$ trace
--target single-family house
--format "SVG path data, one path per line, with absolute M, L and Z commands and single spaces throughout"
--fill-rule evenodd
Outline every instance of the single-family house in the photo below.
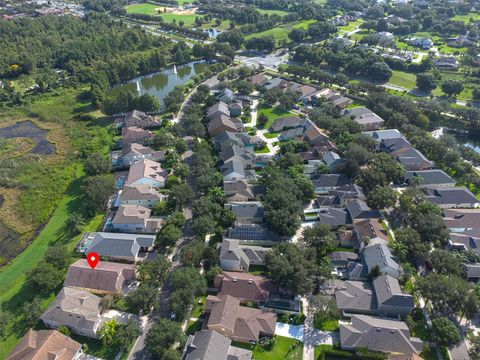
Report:
M 250 82 L 253 86 L 257 85 L 261 85 L 265 83 L 268 79 L 266 75 L 264 74 L 257 74 L 252 76 L 251 76 L 249 80 Z
M 380 218 L 374 218 L 376 217 L 359 220 L 354 222 L 354 237 L 352 245 L 354 248 L 361 249 L 367 244 L 371 244 L 382 243 L 386 244 L 388 242 L 388 238 L 386 230 L 383 227 L 380 221 Z
M 155 239 L 155 235 L 139 234 L 113 233 L 103 232 L 87 233 L 85 239 L 88 243 L 85 253 L 96 252 L 102 257 L 104 257 L 115 260 L 125 260 L 135 262 L 142 259 L 141 254 L 153 250 Z
M 258 201 L 252 201 L 248 202 L 232 202 L 225 204 L 225 209 L 231 210 L 235 214 L 236 222 L 245 224 L 256 223 L 262 223 L 264 216 L 264 212 L 262 203 Z
M 224 181 L 230 181 L 242 179 L 251 180 L 255 180 L 256 176 L 255 170 L 249 170 L 245 169 L 245 166 L 243 162 L 236 158 L 234 158 L 219 167 L 222 173 Z
M 269 129 L 270 132 L 281 132 L 281 131 L 295 128 L 304 127 L 307 120 L 299 117 L 297 116 L 287 116 L 289 117 L 284 117 L 276 119 L 270 126 Z
M 148 115 L 143 112 L 137 110 L 133 110 L 133 111 L 126 113 L 124 117 L 115 120 L 116 126 L 119 127 L 127 127 L 125 128 L 134 127 L 138 127 L 144 129 L 148 128 L 152 128 L 161 126 L 161 121 L 156 120 L 155 117 Z
M 154 135 L 151 131 L 143 129 L 139 127 L 124 127 L 122 130 L 122 137 L 123 147 L 127 146 L 133 143 L 137 143 L 145 145 L 151 140 L 153 139 Z
M 225 271 L 215 276 L 214 281 L 214 286 L 218 291 L 218 296 L 222 296 L 227 295 L 232 296 L 240 300 L 241 303 L 252 302 L 257 304 L 261 304 L 267 301 L 271 294 L 278 292 L 276 287 L 271 280 L 265 277 L 242 272 L 227 272 Z
M 242 133 L 236 132 L 226 131 L 219 134 L 213 138 L 213 141 L 215 149 L 220 151 L 226 149 L 231 146 L 234 145 L 241 147 L 251 143 L 252 139 L 247 133 Z
M 54 300 L 40 318 L 48 328 L 58 329 L 61 326 L 67 326 L 73 334 L 94 338 L 98 338 L 97 331 L 102 324 L 101 309 L 100 304 L 101 298 L 86 291 L 67 287 L 63 287 Z
M 343 159 L 335 152 L 331 151 L 327 151 L 329 152 L 324 153 L 322 159 L 325 164 L 334 172 L 336 168 L 344 163 Z
M 255 199 L 255 188 L 251 185 L 244 179 L 237 179 L 239 180 L 224 181 L 223 186 L 224 192 L 228 202 L 233 202 L 250 201 Z
M 37 330 L 29 329 L 28 331 L 17 344 L 7 357 L 6 360 L 68 360 L 79 359 L 82 353 L 82 345 L 70 337 L 55 330 Z
M 362 219 L 377 218 L 381 217 L 380 211 L 371 209 L 364 200 L 360 199 L 353 199 L 346 202 L 346 208 L 349 213 L 351 217 L 352 221 Z
M 315 194 L 324 194 L 330 191 L 351 183 L 351 180 L 344 174 L 321 174 L 317 176 L 312 180 L 315 187 Z
M 239 242 L 241 240 L 229 239 L 224 238 L 222 242 L 220 248 L 219 262 L 222 269 L 226 271 L 248 271 L 251 264 L 252 265 L 265 265 L 265 254 L 271 249 L 261 246 L 245 245 Z
M 209 330 L 202 330 L 197 332 L 193 335 L 190 335 L 187 340 L 182 356 L 181 360 L 252 360 L 252 351 L 237 347 L 231 345 L 231 339 L 215 331 Z
M 212 138 L 226 131 L 235 132 L 241 132 L 245 131 L 244 127 L 240 120 L 232 118 L 223 114 L 213 118 L 208 124 L 208 132 Z
M 456 182 L 447 174 L 443 170 L 437 169 L 430 169 L 432 170 L 414 171 L 406 171 L 405 175 L 404 184 L 414 187 L 419 188 L 435 187 L 436 188 L 451 187 L 455 186 Z
M 414 37 L 414 38 L 407 39 L 406 42 L 411 45 L 414 46 L 420 47 L 427 50 L 433 47 L 433 41 L 429 38 L 418 38 Z
M 359 257 L 357 253 L 346 251 L 335 251 L 328 254 L 328 257 L 333 267 L 344 268 L 346 267 L 347 263 L 352 261 L 355 262 L 359 260 Z
M 412 144 L 407 140 L 403 137 L 397 137 L 399 138 L 394 138 L 384 139 L 380 140 L 377 145 L 377 150 L 387 152 L 391 154 L 404 149 L 405 151 L 413 148 Z
M 265 244 L 265 243 L 273 245 L 274 243 L 278 242 L 279 238 L 278 234 L 274 232 L 269 230 L 261 224 L 247 224 L 235 223 L 234 226 L 228 229 L 228 238 L 231 239 L 242 240 L 242 243 L 246 243 L 248 242 L 254 244 L 258 243 Z
M 367 266 L 368 271 L 369 275 L 375 268 L 378 268 L 381 274 L 389 275 L 394 278 L 398 279 L 400 275 L 400 267 L 397 259 L 392 253 L 390 249 L 386 244 L 382 243 L 375 243 L 377 244 L 372 244 L 365 247 L 362 252 L 362 256 L 364 261 Z
M 137 205 L 153 209 L 158 203 L 167 197 L 157 189 L 159 188 L 152 187 L 151 185 L 134 185 L 132 186 L 126 186 L 120 191 L 116 201 L 115 206 L 118 207 L 121 205 Z
M 165 160 L 166 150 L 156 151 L 150 148 L 137 143 L 132 143 L 126 145 L 123 149 L 121 159 L 124 167 L 130 167 L 134 163 L 141 160 L 146 159 L 158 162 Z
M 88 291 L 92 293 L 105 294 L 121 293 L 128 285 L 134 282 L 136 277 L 135 272 L 135 265 L 112 262 L 100 261 L 94 269 L 91 268 L 86 259 L 79 259 L 69 267 L 64 284 L 64 286 L 78 289 Z
M 235 341 L 247 343 L 255 343 L 262 337 L 271 337 L 275 334 L 276 320 L 277 317 L 275 313 L 259 309 L 240 306 L 240 300 L 234 297 L 227 295 L 214 296 L 210 295 L 207 297 L 206 310 L 207 315 L 206 324 L 207 330 L 214 330 Z
M 242 103 L 240 102 L 234 102 L 229 105 L 230 116 L 232 117 L 236 117 L 241 115 L 242 109 Z
M 477 229 L 471 230 L 466 232 L 460 233 L 450 233 L 449 240 L 447 248 L 450 250 L 459 251 L 468 251 L 480 255 L 480 231 Z
M 167 170 L 163 169 L 160 163 L 147 159 L 143 159 L 132 164 L 129 171 L 125 186 L 145 185 L 152 186 L 150 187 L 164 188 L 167 179 L 169 174 Z
M 349 214 L 346 210 L 342 208 L 330 207 L 323 207 L 318 210 L 318 219 L 321 224 L 325 224 L 329 226 L 334 229 L 344 225 L 346 225 L 353 223 Z
M 255 155 L 253 151 L 249 148 L 242 147 L 235 145 L 233 145 L 226 148 L 220 152 L 219 156 L 222 162 L 226 163 L 230 161 L 235 158 L 243 164 L 247 168 L 252 167 L 254 163 Z
M 440 69 L 457 70 L 459 66 L 459 64 L 457 60 L 454 56 L 441 56 L 443 57 L 436 58 L 432 60 L 432 62 L 435 67 Z
M 365 349 L 382 352 L 398 354 L 418 354 L 423 351 L 423 344 L 421 340 L 410 336 L 410 332 L 408 327 L 405 323 L 401 321 L 363 315 L 352 315 L 350 324 L 340 324 L 340 338 L 341 348 L 346 350 Z
M 229 104 L 234 101 L 235 97 L 234 93 L 231 89 L 225 88 L 220 93 L 216 95 L 216 99 L 219 101 Z
M 382 130 L 366 131 L 362 133 L 373 138 L 377 141 L 379 142 L 382 140 L 400 138 L 404 136 L 396 129 L 384 129 L 386 130 Z
M 356 122 L 362 126 L 365 130 L 369 131 L 376 130 L 382 127 L 385 121 L 379 116 L 369 109 L 364 107 L 355 107 L 357 108 L 348 109 L 343 111 L 343 115 L 352 118 Z
M 426 199 L 444 209 L 457 208 L 476 208 L 480 207 L 480 200 L 469 190 L 465 187 L 452 187 L 448 188 L 430 188 L 424 189 L 426 195 Z
M 414 148 L 402 148 L 402 149 L 392 152 L 391 155 L 394 159 L 401 163 L 405 168 L 406 170 L 411 171 L 415 171 L 431 169 L 435 166 L 434 162 L 427 159 L 421 152 Z
M 333 286 L 335 289 L 335 300 L 338 309 L 342 312 L 343 316 L 351 316 L 351 314 L 367 314 L 371 315 L 375 313 L 377 306 L 372 286 L 369 282 L 357 281 L 351 281 L 349 280 L 345 281 L 335 280 Z
M 384 316 L 394 316 L 403 318 L 411 312 L 415 305 L 413 296 L 409 294 L 404 294 L 397 279 L 387 275 L 381 275 L 373 280 L 373 285 L 377 306 L 377 314 Z
M 115 215 L 111 222 L 113 229 L 117 231 L 129 233 L 139 233 L 154 234 L 159 231 L 163 222 L 163 219 L 159 217 L 151 217 L 151 209 L 137 205 L 121 205 Z
M 480 229 L 480 209 L 444 209 L 443 211 L 445 224 L 449 231 L 459 233 L 463 233 L 473 229 Z
M 226 103 L 222 102 L 218 102 L 208 108 L 206 113 L 206 117 L 210 120 L 222 115 L 230 117 L 228 116 L 232 115 L 230 113 L 229 107 Z

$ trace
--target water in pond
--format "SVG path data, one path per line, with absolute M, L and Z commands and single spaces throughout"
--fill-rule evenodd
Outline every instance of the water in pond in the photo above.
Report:
M 115 95 L 123 90 L 127 90 L 138 95 L 142 95 L 146 93 L 158 97 L 163 106 L 163 99 L 173 90 L 175 86 L 183 85 L 196 75 L 204 71 L 206 66 L 204 62 L 193 62 L 187 64 L 172 68 L 167 69 L 163 71 L 135 78 L 128 82 L 115 87 L 109 91 L 108 95 Z
M 0 138 L 8 139 L 19 138 L 27 138 L 32 140 L 35 144 L 34 148 L 30 152 L 35 154 L 39 154 L 48 155 L 55 153 L 55 149 L 53 144 L 49 142 L 46 138 L 48 131 L 40 128 L 31 121 L 22 121 L 8 127 L 0 128 Z

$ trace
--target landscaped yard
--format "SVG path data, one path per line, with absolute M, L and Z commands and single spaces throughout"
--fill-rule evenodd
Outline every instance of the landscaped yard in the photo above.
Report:
M 278 135 L 279 137 L 281 133 L 279 132 L 268 132 L 264 134 L 265 138 L 269 139 L 278 138 Z
M 338 29 L 340 34 L 349 32 L 353 30 L 358 26 L 362 24 L 364 21 L 360 19 L 357 20 L 352 22 L 345 26 L 338 26 Z
M 81 336 L 71 335 L 72 338 L 82 344 L 86 344 L 88 348 L 87 353 L 101 359 L 108 360 L 113 360 L 120 349 L 118 346 L 103 346 L 102 342 L 98 340 L 93 339 Z
M 266 275 L 267 272 L 266 267 L 267 266 L 261 265 L 250 265 L 249 268 L 248 273 L 255 275 Z
M 199 318 L 205 311 L 205 307 L 207 295 L 206 294 L 204 295 L 196 296 L 195 301 L 190 317 L 193 318 Z
M 253 351 L 253 358 L 256 360 L 269 360 L 273 359 L 292 360 L 298 360 L 302 359 L 303 355 L 303 344 L 299 341 L 294 339 L 278 336 L 276 336 L 276 341 L 272 349 L 268 351 L 264 349 L 259 345 L 254 345 L 236 342 L 232 342 L 232 345 Z
M 315 20 L 306 20 L 299 22 L 295 22 L 284 24 L 268 30 L 247 35 L 245 38 L 248 39 L 255 37 L 263 37 L 271 35 L 277 42 L 283 40 L 288 40 L 288 33 L 293 29 L 307 29 L 309 25 L 310 25 L 316 22 Z
M 326 320 L 319 324 L 315 324 L 319 326 L 315 326 L 318 330 L 327 331 L 337 331 L 339 328 L 339 321 L 336 319 L 332 319 L 334 320 Z
M 480 13 L 476 12 L 470 12 L 470 13 L 463 15 L 457 15 L 452 18 L 452 20 L 457 21 L 462 21 L 466 23 L 473 21 L 473 22 L 480 21 Z
M 268 129 L 273 122 L 277 119 L 282 117 L 291 116 L 295 115 L 295 114 L 277 107 L 274 108 L 270 107 L 263 106 L 259 108 L 258 112 L 258 116 L 260 116 L 260 114 L 265 114 L 268 118 L 268 120 L 264 128 Z M 258 128 L 262 128 L 260 127 L 257 125 Z
M 267 145 L 263 146 L 263 147 L 259 149 L 255 149 L 255 154 L 264 154 L 269 152 L 269 149 Z

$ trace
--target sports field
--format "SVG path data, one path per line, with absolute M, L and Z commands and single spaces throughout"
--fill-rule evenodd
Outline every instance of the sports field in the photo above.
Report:
M 159 5 L 152 4 L 148 3 L 143 3 L 141 4 L 137 4 L 127 5 L 125 8 L 127 12 L 127 14 L 139 14 L 154 15 L 158 15 L 158 9 L 162 9 L 163 8 Z

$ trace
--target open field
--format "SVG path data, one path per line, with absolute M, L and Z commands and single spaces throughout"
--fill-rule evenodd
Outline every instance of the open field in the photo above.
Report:
M 316 22 L 316 20 L 304 20 L 306 21 L 287 23 L 288 24 L 283 24 L 277 27 L 265 31 L 249 34 L 244 38 L 249 39 L 254 37 L 258 37 L 273 36 L 277 42 L 283 40 L 288 40 L 288 33 L 293 29 L 307 29 L 309 25 L 310 25 Z
M 404 72 L 402 71 L 392 70 L 392 76 L 388 82 L 388 84 L 404 87 L 408 89 L 414 89 L 416 86 L 416 75 L 411 73 Z
M 452 20 L 457 21 L 464 21 L 462 22 L 469 24 L 467 23 L 473 22 L 480 21 L 480 13 L 470 12 L 470 13 L 463 15 L 457 15 L 452 18 Z
M 170 13 L 166 13 L 160 15 L 166 23 L 171 23 L 175 21 L 177 24 L 181 21 L 183 21 L 186 27 L 190 27 L 191 26 L 195 23 L 195 18 L 199 15 L 193 14 L 180 14 Z
M 233 341 L 231 345 L 250 350 L 253 352 L 253 358 L 256 360 L 268 360 L 272 359 L 293 360 L 298 360 L 302 359 L 303 355 L 303 345 L 300 341 L 293 339 L 280 336 L 275 336 L 276 342 L 273 347 L 270 351 L 265 350 L 259 345 L 254 345 L 242 343 Z
M 125 8 L 127 12 L 127 14 L 139 14 L 154 15 L 158 15 L 158 9 L 162 9 L 162 6 L 154 4 L 146 3 L 141 3 L 137 4 L 127 5 Z
M 471 78 L 459 72 L 449 72 L 441 71 L 442 81 L 448 79 L 452 79 L 461 81 L 464 85 L 464 89 L 457 97 L 458 100 L 468 100 L 472 99 L 472 95 L 473 89 L 475 85 L 475 79 Z M 444 95 L 441 89 L 440 84 L 432 93 L 437 96 L 441 96 Z

